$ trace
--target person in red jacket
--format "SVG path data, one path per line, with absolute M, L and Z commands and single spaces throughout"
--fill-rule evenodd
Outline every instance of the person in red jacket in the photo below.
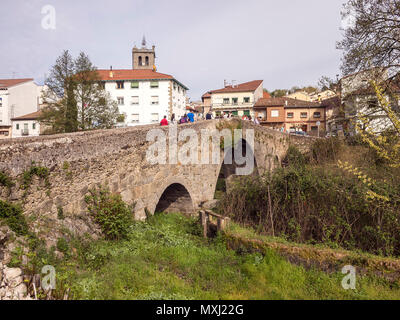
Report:
M 168 121 L 166 116 L 163 116 L 165 117 L 161 120 L 160 125 L 163 126 L 167 126 L 168 125 Z

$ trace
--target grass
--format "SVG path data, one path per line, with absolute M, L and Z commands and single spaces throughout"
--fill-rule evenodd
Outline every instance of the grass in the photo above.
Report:
M 70 243 L 72 255 L 57 266 L 57 289 L 62 290 L 70 287 L 73 299 L 163 299 L 167 300 L 182 299 L 341 299 L 400 299 L 400 288 L 391 286 L 382 280 L 364 277 L 357 277 L 357 290 L 344 290 L 341 286 L 343 275 L 339 273 L 329 275 L 317 270 L 306 270 L 302 267 L 291 264 L 270 250 L 266 251 L 265 255 L 257 254 L 239 254 L 232 250 L 228 250 L 223 236 L 210 240 L 203 239 L 197 221 L 178 214 L 159 214 L 144 222 L 137 222 L 131 227 L 128 240 L 108 241 L 103 240 L 89 243 L 74 241 Z

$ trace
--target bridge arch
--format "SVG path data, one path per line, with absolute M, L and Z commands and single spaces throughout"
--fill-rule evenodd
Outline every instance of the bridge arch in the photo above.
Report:
M 151 208 L 151 213 L 166 212 L 173 212 L 190 213 L 194 212 L 195 208 L 195 202 L 190 191 L 190 189 L 185 182 L 177 180 L 173 180 L 166 183 L 164 183 L 157 193 L 153 204 L 153 208 Z
M 223 151 L 221 151 L 221 162 L 217 171 L 217 175 L 213 186 L 215 191 L 221 184 L 218 182 L 224 179 L 224 187 L 225 191 L 229 189 L 229 185 L 234 177 L 237 177 L 236 172 L 236 168 L 242 167 L 245 165 L 236 165 L 234 158 L 234 152 L 232 149 L 232 164 L 225 164 L 225 155 Z M 254 160 L 254 167 L 253 172 L 249 175 L 259 175 L 259 169 L 257 163 L 257 159 L 254 150 L 246 140 L 245 138 L 240 138 L 242 139 L 236 143 L 235 148 L 236 149 L 240 142 L 242 145 L 242 155 L 246 157 L 246 152 L 249 151 L 251 156 Z

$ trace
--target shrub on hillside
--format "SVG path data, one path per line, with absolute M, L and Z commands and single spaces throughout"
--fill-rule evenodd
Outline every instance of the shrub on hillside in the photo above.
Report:
M 311 149 L 311 153 L 312 159 L 315 163 L 320 164 L 327 161 L 336 160 L 337 155 L 341 150 L 343 146 L 343 142 L 339 138 L 335 137 L 324 139 L 318 139 L 312 144 Z
M 399 178 L 381 180 L 366 184 L 356 175 L 348 173 L 337 166 L 300 165 L 296 161 L 286 167 L 278 169 L 271 174 L 263 177 L 245 177 L 237 181 L 230 193 L 225 195 L 220 204 L 220 209 L 223 214 L 231 216 L 235 221 L 256 227 L 260 231 L 270 234 L 281 236 L 293 241 L 315 243 L 322 243 L 352 249 L 357 248 L 374 253 L 386 255 L 400 255 L 400 197 Z M 383 197 L 370 198 L 371 192 Z
M 16 205 L 0 200 L 0 219 L 3 219 L 13 232 L 14 231 L 17 235 L 24 235 L 28 234 L 28 226 L 24 216 L 23 215 L 22 210 L 20 206 Z
M 89 194 L 85 198 L 85 202 L 87 203 L 89 212 L 96 222 L 101 228 L 103 233 L 108 240 L 118 240 L 126 237 L 133 220 L 133 208 L 124 202 L 119 194 L 113 194 L 105 187 L 100 187 L 89 190 Z

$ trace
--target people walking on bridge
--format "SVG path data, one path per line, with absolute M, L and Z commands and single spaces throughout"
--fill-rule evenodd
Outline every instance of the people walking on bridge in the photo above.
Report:
M 167 116 L 163 116 L 165 117 L 161 120 L 160 125 L 163 126 L 168 126 L 168 123 Z
M 182 116 L 179 122 L 181 124 L 189 122 L 188 121 L 187 116 L 185 113 L 183 117 Z
M 187 115 L 189 121 L 192 123 L 194 122 L 194 115 L 192 111 L 190 111 Z
M 171 124 L 175 124 L 176 122 L 175 113 L 173 113 L 171 117 L 171 121 L 170 119 Z

